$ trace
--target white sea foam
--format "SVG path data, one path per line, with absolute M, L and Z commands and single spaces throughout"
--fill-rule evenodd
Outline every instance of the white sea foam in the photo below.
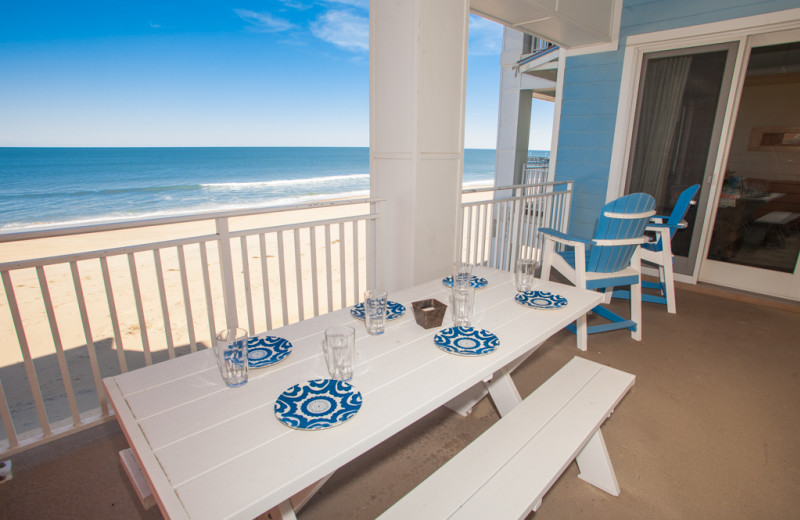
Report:
M 146 212 L 134 212 L 66 220 L 62 221 L 38 222 L 27 223 L 12 222 L 0 225 L 0 232 L 18 232 L 38 230 L 53 228 L 63 228 L 101 224 L 115 223 L 201 213 L 212 212 L 218 212 L 268 207 L 289 206 L 324 200 L 347 198 L 356 198 L 369 196 L 369 190 L 360 190 L 347 192 L 288 197 L 266 201 L 259 201 L 248 204 L 236 204 L 195 206 L 191 209 L 183 208 Z
M 200 187 L 208 189 L 225 189 L 232 190 L 245 189 L 264 188 L 284 186 L 311 185 L 329 183 L 338 183 L 342 181 L 356 181 L 369 180 L 369 174 L 354 174 L 350 175 L 343 175 L 319 177 L 294 179 L 283 179 L 267 181 L 241 182 L 217 183 L 209 183 L 201 184 Z

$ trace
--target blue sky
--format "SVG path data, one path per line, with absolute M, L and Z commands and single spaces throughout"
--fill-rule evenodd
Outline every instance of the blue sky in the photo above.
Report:
M 162 2 L 126 0 L 63 2 L 2 0 L 0 12 L 0 146 L 369 146 L 368 0 L 321 1 L 317 0 L 209 0 Z M 495 148 L 497 113 L 502 26 L 473 16 L 470 25 L 465 146 L 469 148 Z M 552 103 L 535 102 L 531 149 L 549 149 Z

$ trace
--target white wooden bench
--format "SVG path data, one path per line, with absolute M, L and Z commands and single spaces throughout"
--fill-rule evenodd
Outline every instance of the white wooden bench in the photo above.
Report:
M 615 496 L 619 494 L 619 486 L 608 455 L 600 427 L 634 383 L 633 375 L 581 358 L 575 357 L 522 402 L 442 467 L 379 517 L 383 520 L 399 518 L 434 519 L 458 518 L 465 519 L 487 518 L 498 519 L 523 518 L 541 504 L 542 498 L 572 461 L 577 459 L 582 479 Z

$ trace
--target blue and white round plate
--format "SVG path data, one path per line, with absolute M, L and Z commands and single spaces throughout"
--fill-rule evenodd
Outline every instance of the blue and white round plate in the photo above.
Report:
M 434 338 L 434 342 L 438 347 L 446 352 L 453 354 L 467 356 L 476 356 L 488 354 L 496 350 L 499 345 L 499 340 L 496 335 L 484 329 L 477 329 L 470 327 L 452 327 L 440 331 Z
M 250 368 L 259 368 L 269 366 L 277 363 L 288 357 L 291 352 L 292 344 L 287 340 L 280 337 L 264 335 L 250 337 L 248 340 L 248 363 Z
M 293 386 L 282 393 L 275 402 L 274 409 L 277 418 L 285 425 L 295 429 L 306 430 L 319 430 L 337 426 L 351 419 L 359 410 L 362 404 L 362 394 L 346 382 L 332 379 L 315 379 Z
M 392 320 L 398 318 L 405 313 L 406 309 L 403 305 L 396 302 L 387 301 L 387 313 L 386 320 Z M 351 312 L 352 316 L 358 319 L 365 320 L 364 301 L 352 307 Z
M 473 274 L 470 280 L 470 285 L 474 288 L 478 289 L 488 286 L 488 281 L 482 277 L 478 277 Z M 453 276 L 446 276 L 442 281 L 443 284 L 448 287 L 453 287 Z
M 529 292 L 518 293 L 515 297 L 515 301 L 520 304 L 528 307 L 547 310 L 560 309 L 566 306 L 568 302 L 566 298 L 562 296 L 543 291 L 527 291 Z

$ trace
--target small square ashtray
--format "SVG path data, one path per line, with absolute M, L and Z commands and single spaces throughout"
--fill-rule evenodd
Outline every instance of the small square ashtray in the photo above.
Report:
M 441 326 L 447 306 L 441 302 L 435 299 L 428 299 L 415 302 L 411 302 L 416 322 L 422 327 L 426 329 Z

